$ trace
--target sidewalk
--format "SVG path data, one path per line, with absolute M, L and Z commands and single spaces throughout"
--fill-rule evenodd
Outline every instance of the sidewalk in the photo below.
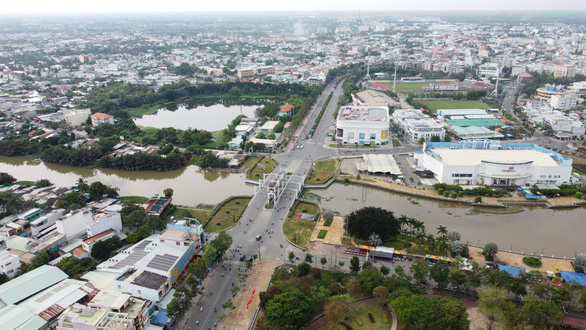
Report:
M 262 261 L 254 265 L 251 271 L 250 270 L 244 284 L 239 283 L 240 290 L 233 299 L 233 308 L 225 311 L 225 320 L 220 324 L 218 328 L 223 329 L 247 329 L 252 318 L 260 302 L 259 297 L 259 293 L 265 290 L 272 276 L 274 268 L 279 264 L 279 259 L 262 259 Z M 251 303 L 247 310 L 246 305 L 251 297 L 253 290 L 256 290 Z

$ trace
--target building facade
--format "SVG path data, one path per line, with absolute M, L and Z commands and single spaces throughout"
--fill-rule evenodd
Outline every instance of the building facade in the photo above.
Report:
M 389 141 L 389 122 L 388 109 L 381 107 L 359 107 L 345 106 L 340 108 L 337 120 L 335 138 L 338 143 L 345 144 L 368 145 L 376 145 L 387 144 Z
M 432 137 L 436 136 L 443 140 L 445 136 L 445 131 L 444 127 L 433 119 L 417 110 L 413 109 L 404 109 L 402 110 L 397 110 L 393 112 L 392 119 L 405 133 L 411 140 L 418 140 L 423 137 L 427 141 L 431 140 Z
M 532 143 L 503 143 L 492 141 L 466 141 L 459 143 L 424 143 L 423 150 L 414 154 L 414 168 L 418 171 L 428 170 L 433 172 L 436 179 L 441 183 L 466 185 L 467 184 L 483 184 L 493 186 L 515 186 L 544 183 L 551 184 L 569 184 L 572 171 L 572 159 L 563 158 L 560 154 Z

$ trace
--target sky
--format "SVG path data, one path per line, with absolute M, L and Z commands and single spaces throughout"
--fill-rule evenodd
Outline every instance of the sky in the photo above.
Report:
M 586 10 L 586 0 L 563 0 L 559 1 L 545 0 L 494 0 L 484 1 L 462 0 L 303 0 L 286 1 L 282 0 L 223 0 L 217 1 L 195 0 L 168 0 L 162 1 L 144 0 L 140 1 L 132 0 L 101 0 L 97 1 L 63 0 L 56 0 L 50 1 L 44 0 L 12 1 L 3 1 L 0 13 L 4 14 L 17 13 L 63 13 L 82 12 L 86 13 L 99 12 L 167 12 L 192 11 L 196 12 L 211 11 L 357 11 L 365 11 L 440 10 L 444 11 L 461 10 L 562 10 L 572 11 Z

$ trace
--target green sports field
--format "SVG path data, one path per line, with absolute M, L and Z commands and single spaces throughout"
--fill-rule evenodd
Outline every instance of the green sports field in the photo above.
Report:
M 429 87 L 431 85 L 428 83 L 412 83 L 408 84 L 404 83 L 397 83 L 394 90 L 399 91 L 420 90 L 421 90 L 425 87 Z M 393 84 L 392 83 L 387 85 L 387 86 L 391 91 L 393 87 Z

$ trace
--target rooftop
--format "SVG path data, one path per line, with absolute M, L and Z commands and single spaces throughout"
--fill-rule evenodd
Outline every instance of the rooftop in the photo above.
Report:
M 92 117 L 97 118 L 108 118 L 113 116 L 107 114 L 101 113 L 97 112 L 99 113 L 95 113 L 91 115 Z
M 388 122 L 389 119 L 388 114 L 388 109 L 380 107 L 355 107 L 345 106 L 340 109 L 338 117 L 338 121 L 357 121 L 380 122 Z
M 482 162 L 509 163 L 516 163 L 533 162 L 533 164 L 540 166 L 559 166 L 557 162 L 549 155 L 535 150 L 498 150 L 476 149 L 433 149 L 434 152 L 440 156 L 443 164 L 448 165 L 459 165 L 463 166 L 470 165 L 476 165 Z
M 9 304 L 17 303 L 63 280 L 68 278 L 67 274 L 56 267 L 47 265 L 43 265 L 0 286 L 0 298 L 4 303 Z

